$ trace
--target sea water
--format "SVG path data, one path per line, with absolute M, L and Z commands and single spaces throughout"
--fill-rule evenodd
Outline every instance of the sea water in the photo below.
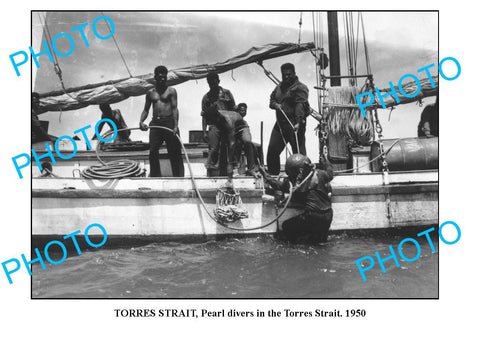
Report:
M 438 298 L 438 238 L 433 238 L 434 254 L 425 238 L 415 237 L 415 234 L 393 236 L 388 234 L 373 232 L 365 235 L 338 234 L 329 236 L 329 243 L 318 245 L 294 245 L 283 242 L 269 235 L 241 239 L 235 238 L 199 243 L 154 243 L 139 247 L 85 251 L 80 256 L 70 257 L 62 264 L 56 265 L 47 264 L 47 269 L 43 271 L 38 263 L 34 265 L 32 280 L 32 298 L 39 298 Z M 392 260 L 385 261 L 386 274 L 382 271 L 377 261 L 373 269 L 365 272 L 367 281 L 363 282 L 355 261 L 364 256 L 375 256 L 375 250 L 384 258 L 390 256 L 389 245 L 396 249 L 401 240 L 408 236 L 416 238 L 421 246 L 421 255 L 416 261 L 406 262 L 396 253 L 400 267 Z M 416 247 L 407 243 L 402 250 L 406 258 L 415 258 Z

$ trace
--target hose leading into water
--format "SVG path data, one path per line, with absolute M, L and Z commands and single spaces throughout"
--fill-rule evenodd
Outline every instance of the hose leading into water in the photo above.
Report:
M 135 176 L 139 176 L 144 174 L 144 170 L 141 169 L 139 163 L 131 160 L 120 160 L 108 162 L 104 162 L 100 157 L 98 152 L 100 143 L 98 143 L 96 149 L 96 156 L 102 165 L 100 166 L 92 166 L 82 171 L 81 173 L 83 177 L 93 179 L 114 179 Z M 162 126 L 148 126 L 151 128 L 164 130 L 173 133 L 179 141 L 186 159 L 187 164 L 192 182 L 193 187 L 198 197 L 203 208 L 207 214 L 212 220 L 226 228 L 238 231 L 251 231 L 265 228 L 278 220 L 283 215 L 287 208 L 294 192 L 306 182 L 313 174 L 314 170 L 311 171 L 300 184 L 294 187 L 290 186 L 289 191 L 289 195 L 282 209 L 278 215 L 270 221 L 259 226 L 250 228 L 238 228 L 230 226 L 216 219 L 214 215 L 209 211 L 199 190 L 193 172 L 187 151 L 179 135 L 175 134 L 173 130 Z M 131 130 L 138 130 L 141 128 L 125 128 L 123 129 L 118 129 L 117 133 L 122 131 Z M 115 132 L 113 131 L 109 131 L 101 137 L 104 139 Z

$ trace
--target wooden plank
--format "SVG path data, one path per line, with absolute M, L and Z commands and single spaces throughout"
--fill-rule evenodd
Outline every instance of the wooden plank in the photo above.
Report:
M 155 198 L 142 199 L 128 198 L 96 199 L 84 198 L 33 198 L 32 203 L 32 235 L 66 235 L 77 229 L 83 229 L 92 223 L 99 223 L 106 228 L 108 234 L 117 235 L 207 235 L 259 233 L 259 231 L 237 231 L 226 228 L 212 220 L 199 203 L 198 199 L 188 198 L 177 198 L 173 199 Z M 231 226 L 245 229 L 261 225 L 270 221 L 274 216 L 274 210 L 270 208 L 263 209 L 263 205 L 256 199 L 247 198 L 242 201 L 249 214 L 249 218 L 234 222 Z M 207 209 L 212 212 L 216 205 L 213 199 L 206 202 Z M 271 233 L 275 231 L 275 223 L 260 232 L 265 233 Z M 101 234 L 100 230 L 92 229 L 92 234 Z
M 171 178 L 163 177 L 161 178 L 135 178 L 103 180 L 89 180 L 81 178 L 32 178 L 32 189 L 61 189 L 67 187 L 73 187 L 77 189 L 102 188 L 131 189 L 136 189 L 147 187 L 153 190 L 169 190 L 177 188 L 184 188 L 187 190 L 193 189 L 190 178 Z M 379 173 L 358 173 L 354 174 L 347 174 L 336 176 L 331 183 L 333 188 L 354 187 L 374 187 L 383 186 L 383 174 Z M 438 183 L 438 171 L 417 171 L 413 172 L 392 173 L 388 177 L 391 184 L 419 184 Z M 257 180 L 252 177 L 235 177 L 233 180 L 234 186 L 240 188 L 262 188 L 263 184 L 262 180 Z M 226 182 L 226 177 L 216 177 L 208 178 L 199 176 L 196 180 L 198 187 L 205 189 L 217 187 Z
M 70 189 L 62 189 L 58 190 L 46 189 L 32 189 L 32 197 L 39 198 L 169 198 L 173 199 L 178 198 L 196 198 L 198 194 L 193 190 L 153 190 L 146 188 L 147 189 L 129 190 L 103 189 L 90 189 L 86 190 Z M 242 198 L 249 198 L 253 197 L 260 198 L 262 197 L 263 191 L 259 189 L 245 189 L 239 191 Z M 217 189 L 202 189 L 200 192 L 203 198 L 216 198 Z
M 32 190 L 59 190 L 67 188 L 74 188 L 78 190 L 99 189 L 134 190 L 157 190 L 161 191 L 176 190 L 193 190 L 192 180 L 188 178 L 161 177 L 163 178 L 132 178 L 122 179 L 96 180 L 80 178 L 36 178 L 32 179 Z M 197 187 L 202 190 L 216 189 L 227 182 L 227 177 L 214 177 L 208 178 L 204 177 L 200 177 L 195 179 Z M 258 189 L 263 188 L 263 181 L 250 177 L 236 177 L 231 181 L 236 189 Z
M 438 183 L 424 183 L 422 184 L 400 184 L 380 186 L 362 187 L 364 186 L 354 187 L 332 187 L 332 197 L 342 196 L 361 195 L 393 194 L 409 194 L 431 192 L 438 192 Z

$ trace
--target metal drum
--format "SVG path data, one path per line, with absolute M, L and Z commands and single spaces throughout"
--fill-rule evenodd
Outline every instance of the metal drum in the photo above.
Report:
M 420 138 L 409 138 L 401 139 L 396 143 L 397 139 L 393 139 L 383 140 L 384 150 L 387 152 L 386 159 L 390 171 L 424 170 L 433 169 L 438 169 L 439 162 L 438 141 L 438 137 L 429 138 L 424 137 Z M 380 149 L 379 144 L 377 141 L 372 144 L 371 148 L 370 159 L 373 159 L 380 154 Z M 381 171 L 381 163 L 380 158 L 372 163 L 372 171 L 377 172 Z

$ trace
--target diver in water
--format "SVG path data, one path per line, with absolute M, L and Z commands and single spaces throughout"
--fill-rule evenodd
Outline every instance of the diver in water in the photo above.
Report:
M 297 187 L 292 196 L 290 203 L 290 207 L 304 210 L 301 214 L 285 221 L 278 230 L 278 236 L 292 243 L 303 243 L 314 244 L 326 242 L 333 216 L 333 212 L 331 206 L 331 187 L 330 182 L 333 178 L 333 170 L 329 161 L 324 157 L 321 158 L 319 168 L 315 170 L 315 165 L 311 163 L 309 158 L 301 154 L 294 154 L 287 159 L 285 166 L 285 171 L 288 177 L 282 180 L 276 180 L 269 176 L 263 171 L 262 172 L 267 182 L 275 191 L 285 193 L 289 192 L 290 185 Z

